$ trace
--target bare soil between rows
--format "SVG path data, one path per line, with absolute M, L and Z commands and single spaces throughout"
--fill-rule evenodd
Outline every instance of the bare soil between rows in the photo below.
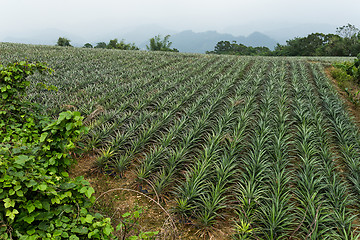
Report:
M 144 195 L 143 191 L 153 192 L 150 186 L 141 186 L 136 180 L 135 169 L 128 170 L 122 178 L 115 176 L 110 176 L 106 173 L 99 172 L 93 167 L 96 159 L 96 154 L 77 156 L 76 162 L 70 170 L 70 176 L 73 178 L 81 176 L 88 180 L 95 191 L 95 197 L 99 199 L 95 202 L 94 210 L 112 219 L 114 227 L 118 224 L 122 214 L 139 208 L 143 211 L 138 225 L 136 229 L 143 232 L 152 231 L 160 231 L 156 239 L 223 239 L 228 239 L 233 233 L 232 221 L 225 222 L 220 226 L 215 227 L 213 230 L 205 233 L 197 228 L 193 223 L 182 223 L 180 219 L 172 215 L 172 219 L 169 219 L 168 214 L 161 209 L 158 205 L 146 197 L 147 196 L 158 202 L 157 196 L 153 194 L 148 194 Z M 175 205 L 173 199 L 169 199 L 168 201 L 159 203 L 171 214 L 171 208 Z M 98 198 L 99 196 L 109 191 L 110 192 Z M 172 221 L 176 224 L 176 230 L 173 225 Z M 114 190 L 119 188 L 123 190 Z M 133 230 L 132 234 L 136 234 Z

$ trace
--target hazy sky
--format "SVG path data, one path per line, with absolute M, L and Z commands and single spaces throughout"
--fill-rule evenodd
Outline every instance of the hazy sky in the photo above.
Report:
M 145 0 L 131 0 L 127 1 L 119 0 L 0 0 L 0 7 L 1 11 L 0 18 L 1 25 L 0 34 L 8 32 L 22 32 L 26 30 L 53 28 L 71 32 L 75 31 L 81 34 L 93 31 L 107 31 L 111 29 L 121 29 L 127 26 L 132 26 L 150 24 L 157 24 L 167 28 L 179 31 L 190 29 L 197 31 L 216 30 L 221 31 L 231 26 L 237 26 L 249 24 L 263 24 L 264 28 L 276 28 L 276 24 L 288 22 L 293 23 L 322 23 L 340 26 L 350 23 L 360 28 L 360 0 L 255 0 Z

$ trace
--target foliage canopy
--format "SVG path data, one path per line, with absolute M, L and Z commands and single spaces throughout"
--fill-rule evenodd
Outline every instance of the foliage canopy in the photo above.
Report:
M 82 124 L 82 118 L 79 112 L 62 112 L 55 121 L 45 116 L 39 115 L 35 105 L 23 100 L 26 88 L 31 84 L 27 77 L 37 72 L 53 72 L 45 64 L 37 63 L 30 63 L 23 61 L 4 66 L 0 64 L 0 87 L 1 91 L 0 104 L 0 239 L 59 239 L 63 238 L 76 239 L 84 238 L 91 239 L 109 239 L 114 229 L 110 223 L 110 219 L 105 219 L 99 214 L 92 214 L 88 210 L 94 200 L 93 194 L 94 190 L 82 176 L 72 180 L 66 171 L 72 162 L 68 153 L 74 149 L 76 140 L 80 134 L 86 132 L 86 128 Z M 47 90 L 56 89 L 41 83 Z
M 146 46 L 149 51 L 165 51 L 178 52 L 178 50 L 174 48 L 172 50 L 171 48 L 172 42 L 169 41 L 170 35 L 167 35 L 162 39 L 160 35 L 157 35 L 149 40 L 149 45 Z
M 236 42 L 222 41 L 218 42 L 212 51 L 206 52 L 212 54 L 248 55 L 287 56 L 355 56 L 360 53 L 360 30 L 353 25 L 350 24 L 337 28 L 337 34 L 312 33 L 305 37 L 297 37 L 291 40 L 287 40 L 285 45 L 278 44 L 272 52 L 267 47 L 248 47 L 242 44 L 237 44 Z
M 65 46 L 63 47 L 69 46 L 67 47 L 71 46 L 70 42 L 71 42 L 70 40 L 64 37 L 59 37 L 59 38 L 56 45 L 59 46 Z

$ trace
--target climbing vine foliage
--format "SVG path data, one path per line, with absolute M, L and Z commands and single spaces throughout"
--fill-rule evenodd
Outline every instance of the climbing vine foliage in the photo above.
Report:
M 72 180 L 66 171 L 72 162 L 69 154 L 75 147 L 75 143 L 80 134 L 85 133 L 87 129 L 82 123 L 82 118 L 78 112 L 63 112 L 54 120 L 39 114 L 35 105 L 24 100 L 25 91 L 30 84 L 28 77 L 36 72 L 43 74 L 53 71 L 44 64 L 39 63 L 17 62 L 6 66 L 0 65 L 0 239 L 110 239 L 114 230 L 109 219 L 89 211 L 94 199 L 94 190 L 82 176 Z M 39 85 L 49 90 L 56 89 L 43 83 Z

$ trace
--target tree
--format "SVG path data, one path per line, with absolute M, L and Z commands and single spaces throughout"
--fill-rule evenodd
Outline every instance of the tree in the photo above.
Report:
M 104 42 L 98 42 L 95 47 L 96 48 L 107 48 L 107 44 Z
M 344 26 L 336 28 L 336 33 L 340 36 L 344 38 L 346 38 L 350 39 L 357 36 L 359 33 L 360 35 L 360 30 L 356 27 L 353 25 L 349 24 Z
M 274 51 L 269 51 L 271 50 L 265 47 L 248 47 L 242 44 L 237 44 L 234 40 L 231 44 L 229 41 L 222 41 L 218 42 L 213 51 L 208 52 L 206 53 L 220 54 L 243 55 L 258 55 L 289 56 L 357 56 L 360 51 L 360 30 L 353 25 L 350 24 L 337 28 L 337 34 L 312 33 L 305 37 L 297 37 L 293 39 L 287 40 L 285 45 L 277 44 Z
M 270 55 L 271 53 L 270 49 L 266 47 L 252 47 L 250 46 L 248 47 L 241 43 L 237 44 L 236 41 L 232 41 L 232 44 L 228 41 L 220 41 L 215 45 L 214 50 L 206 53 L 214 54 L 218 54 L 239 55 L 262 55 L 260 56 Z
M 160 35 L 157 35 L 149 40 L 149 47 L 148 45 L 146 46 L 149 51 L 166 51 L 179 52 L 178 50 L 174 48 L 172 49 L 170 48 L 172 44 L 173 43 L 169 41 L 170 35 L 166 35 L 162 40 Z
M 107 43 L 107 48 L 110 49 L 115 49 L 117 44 L 118 44 L 118 39 L 116 38 L 114 39 L 109 41 L 108 45 Z
M 222 41 L 218 42 L 214 48 L 214 51 L 212 51 L 216 54 L 230 54 L 231 50 L 232 52 L 233 50 L 232 44 L 228 41 Z
M 94 48 L 92 47 L 94 46 L 89 43 L 85 43 L 83 47 L 84 48 Z
M 133 43 L 125 43 L 125 41 L 123 38 L 119 43 L 117 38 L 114 39 L 109 41 L 109 42 L 106 48 L 111 49 L 128 50 L 139 50 L 139 48 Z
M 300 38 L 296 38 L 286 41 L 286 45 L 280 45 L 276 46 L 273 55 L 284 56 L 355 56 L 359 53 L 360 49 L 360 36 L 359 29 L 349 23 L 348 25 L 341 27 L 337 28 L 337 34 L 333 34 L 313 33 L 305 37 Z
M 59 37 L 58 41 L 57 42 L 57 46 L 71 46 L 70 41 L 70 40 L 64 37 Z
M 88 43 L 84 44 L 83 48 L 93 48 L 92 44 Z

